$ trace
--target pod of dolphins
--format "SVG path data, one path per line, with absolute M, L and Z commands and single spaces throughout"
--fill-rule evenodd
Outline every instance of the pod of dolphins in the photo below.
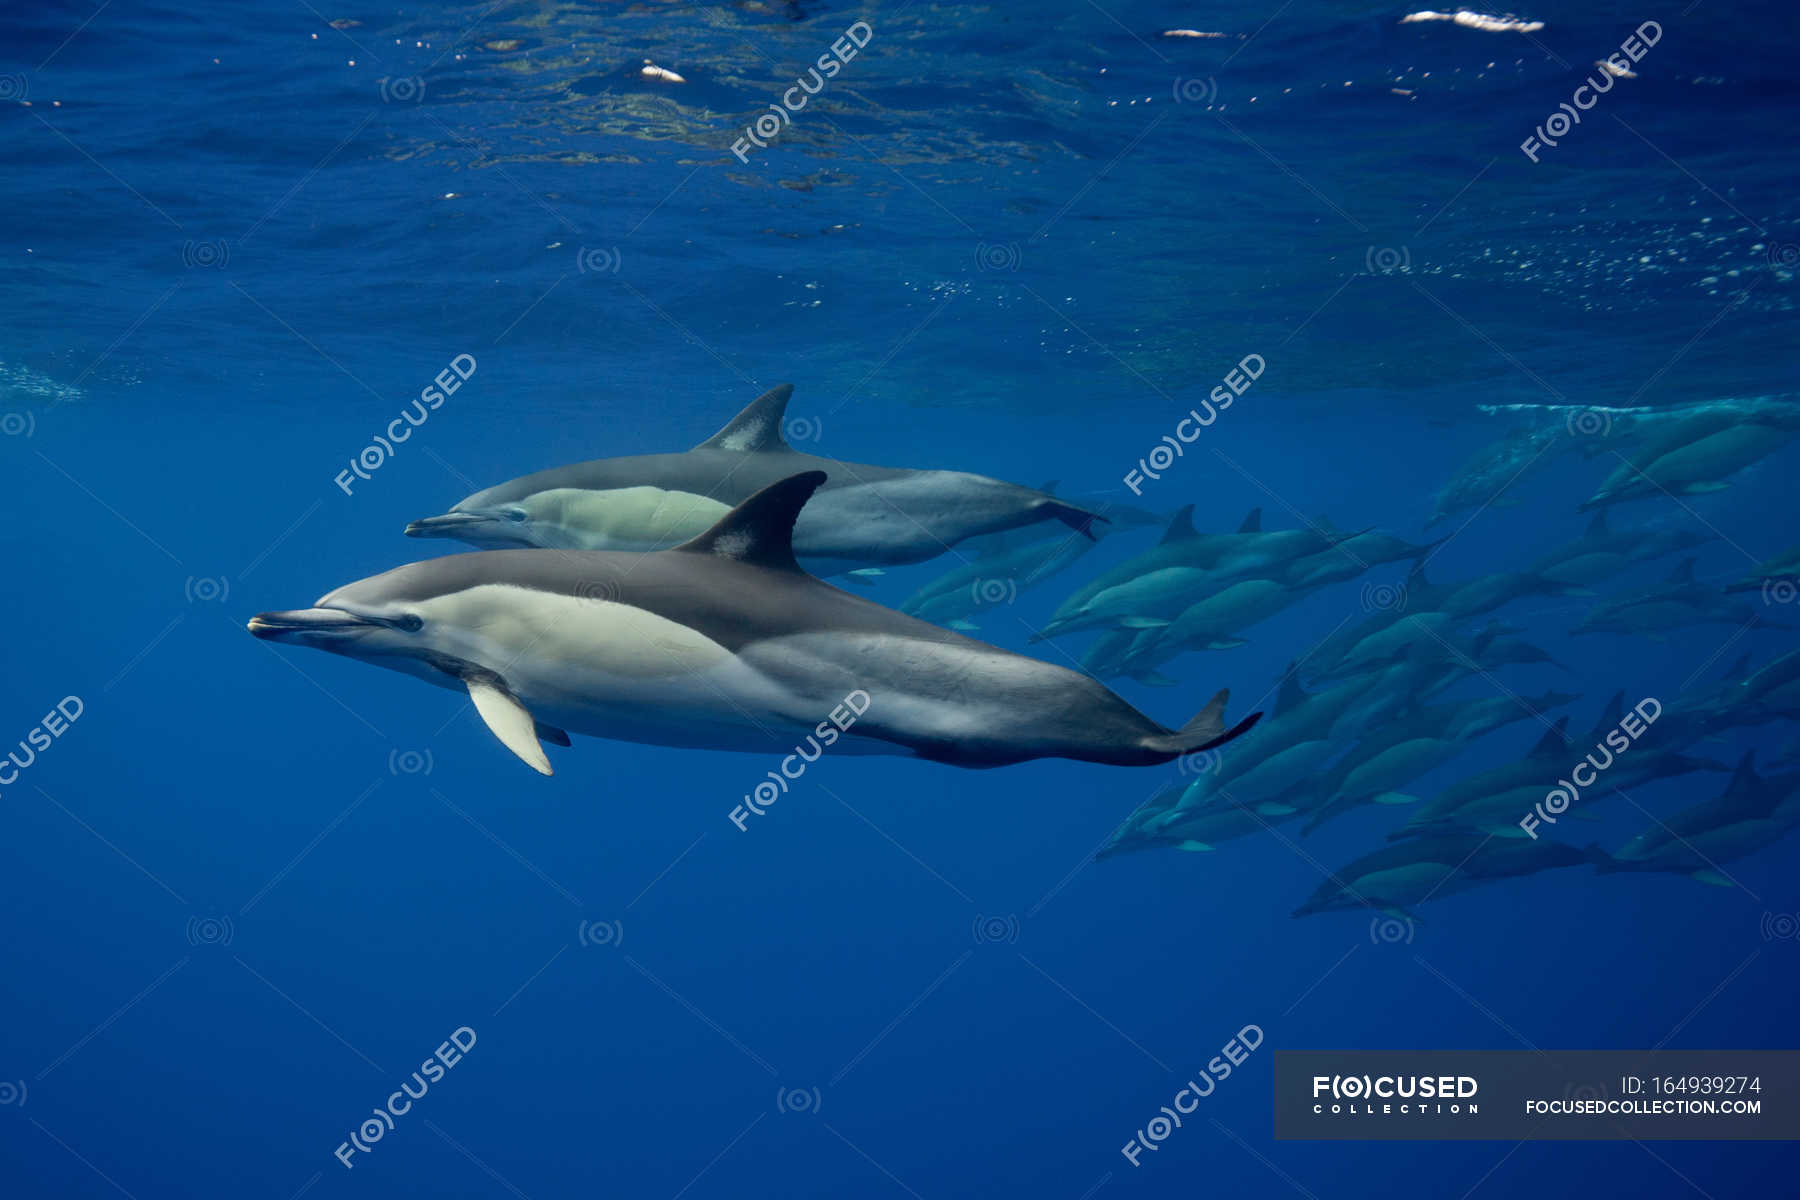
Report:
M 1574 633 L 1614 632 L 1656 639 L 1704 624 L 1786 628 L 1739 598 L 1744 591 L 1800 588 L 1800 546 L 1780 553 L 1724 587 L 1699 581 L 1688 556 L 1649 592 L 1601 599 L 1593 589 L 1635 566 L 1694 550 L 1712 539 L 1693 531 L 1617 527 L 1608 512 L 1624 500 L 1711 492 L 1800 431 L 1800 405 L 1767 397 L 1644 411 L 1502 406 L 1529 416 L 1446 485 L 1430 523 L 1492 501 L 1499 484 L 1582 445 L 1587 425 L 1600 418 L 1622 462 L 1581 507 L 1594 512 L 1583 535 L 1518 570 L 1447 583 L 1427 580 L 1425 565 L 1440 545 L 1312 520 L 1299 529 L 1266 530 L 1256 509 L 1231 533 L 1197 530 L 1191 505 L 1166 518 L 1121 505 L 1077 506 L 1053 493 L 959 471 L 872 466 L 799 453 L 782 437 L 791 385 L 761 395 L 713 436 L 684 452 L 601 459 L 541 471 L 484 489 L 404 530 L 412 538 L 452 538 L 479 549 L 409 564 L 331 591 L 307 609 L 261 613 L 248 623 L 253 635 L 357 658 L 463 692 L 500 744 L 543 775 L 553 770 L 543 744 L 570 746 L 570 733 L 677 747 L 778 752 L 792 748 L 853 692 L 868 700 L 836 752 L 906 755 L 971 768 L 1053 757 L 1117 765 L 1198 764 L 1197 776 L 1151 796 L 1116 829 L 1097 857 L 1159 847 L 1198 851 L 1295 821 L 1303 834 L 1354 808 L 1391 805 L 1408 813 L 1383 847 L 1337 870 L 1294 915 L 1361 907 L 1392 913 L 1484 883 L 1585 863 L 1603 872 L 1671 872 L 1728 884 L 1722 867 L 1800 826 L 1800 770 L 1760 772 L 1750 754 L 1733 766 L 1695 751 L 1733 729 L 1800 719 L 1800 650 L 1751 671 L 1747 655 L 1710 688 L 1657 706 L 1654 735 L 1615 756 L 1605 749 L 1634 713 L 1615 695 L 1582 739 L 1546 714 L 1580 699 L 1564 692 L 1452 699 L 1455 684 L 1517 665 L 1563 666 L 1493 614 L 1529 596 L 1591 599 Z M 1409 564 L 1402 582 L 1363 588 L 1364 620 L 1344 623 L 1286 672 L 1271 711 L 1226 725 L 1224 689 L 1184 726 L 1162 726 L 1106 688 L 1107 678 L 1167 687 L 1166 667 L 1184 656 L 1246 645 L 1245 632 L 1313 592 L 1394 562 Z M 1722 790 L 1608 853 L 1539 836 L 1521 822 L 1591 746 L 1607 755 L 1593 800 L 1644 782 L 1704 771 L 1729 777 Z M 1030 642 L 1091 634 L 1078 672 L 970 639 L 981 616 L 1076 566 L 1100 541 L 1159 525 L 1162 539 L 1072 591 Z M 1545 729 L 1522 758 L 1460 780 L 1422 802 L 1405 790 L 1491 733 L 1533 718 Z M 891 609 L 824 583 L 821 575 L 868 587 L 888 569 L 949 553 L 963 561 Z
M 1197 852 L 1294 822 L 1303 836 L 1346 810 L 1389 805 L 1406 814 L 1383 847 L 1334 871 L 1294 915 L 1363 907 L 1406 916 L 1415 905 L 1497 880 L 1588 863 L 1601 872 L 1667 872 L 1730 887 L 1726 864 L 1770 845 L 1800 824 L 1800 745 L 1791 740 L 1774 772 L 1761 772 L 1748 752 L 1734 765 L 1700 751 L 1735 729 L 1800 720 L 1800 651 L 1791 651 L 1755 672 L 1745 655 L 1713 686 L 1654 708 L 1654 730 L 1615 746 L 1633 720 L 1622 693 L 1613 697 L 1585 736 L 1569 735 L 1570 718 L 1545 715 L 1579 699 L 1561 692 L 1457 701 L 1442 696 L 1455 683 L 1514 664 L 1562 665 L 1490 614 L 1530 596 L 1588 598 L 1588 611 L 1569 632 L 1626 634 L 1659 641 L 1697 627 L 1795 629 L 1773 605 L 1752 606 L 1740 594 L 1757 591 L 1781 601 L 1800 597 L 1800 546 L 1780 552 L 1724 586 L 1697 579 L 1694 558 L 1681 556 L 1662 582 L 1640 592 L 1602 598 L 1593 590 L 1630 568 L 1693 551 L 1713 540 L 1708 534 L 1668 528 L 1622 528 L 1608 517 L 1613 506 L 1626 500 L 1711 493 L 1800 432 L 1800 406 L 1787 399 L 1705 402 L 1670 411 L 1565 409 L 1522 404 L 1488 411 L 1531 412 L 1535 420 L 1481 453 L 1443 489 L 1432 521 L 1493 501 L 1496 490 L 1535 463 L 1582 447 L 1595 412 L 1605 416 L 1610 447 L 1626 449 L 1620 464 L 1580 508 L 1593 513 L 1583 535 L 1546 553 L 1526 568 L 1443 585 L 1425 577 L 1432 547 L 1368 541 L 1361 563 L 1413 559 L 1405 582 L 1364 591 L 1366 618 L 1341 626 L 1288 670 L 1267 719 L 1230 749 L 1193 760 L 1197 776 L 1151 796 L 1112 834 L 1099 857 L 1161 847 Z M 1285 607 L 1304 572 L 1279 554 L 1245 562 L 1217 554 L 1215 571 L 1180 575 L 1179 557 L 1160 547 L 1072 596 L 1045 632 L 1103 629 L 1086 663 L 1093 669 L 1160 683 L 1148 670 L 1176 652 L 1241 644 L 1233 633 Z M 1709 771 L 1729 780 L 1716 794 L 1652 826 L 1614 853 L 1552 840 L 1545 823 L 1528 819 L 1585 758 L 1596 781 L 1564 820 L 1593 820 L 1591 806 L 1647 782 Z M 1455 762 L 1477 738 L 1529 717 L 1542 725 L 1537 741 L 1520 758 L 1458 780 L 1422 801 L 1405 790 L 1427 773 Z M 1201 615 L 1249 582 L 1266 597 L 1225 629 Z M 1296 538 L 1293 552 L 1351 551 L 1356 537 L 1322 549 Z M 1185 511 L 1171 525 L 1170 541 L 1189 539 Z M 1205 640 L 1170 634 L 1182 626 L 1206 630 Z

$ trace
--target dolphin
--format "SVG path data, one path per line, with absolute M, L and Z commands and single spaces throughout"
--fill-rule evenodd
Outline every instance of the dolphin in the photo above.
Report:
M 598 459 L 530 474 L 471 494 L 444 514 L 412 522 L 405 531 L 409 537 L 449 537 L 483 548 L 543 547 L 569 549 L 650 551 L 697 537 L 754 492 L 800 473 L 821 469 L 830 477 L 795 529 L 795 549 L 800 558 L 823 574 L 925 561 L 968 538 L 1053 519 L 1084 533 L 1105 517 L 1029 488 L 965 472 L 881 467 L 826 459 L 793 450 L 782 437 L 783 418 L 793 387 L 785 383 L 760 396 L 708 440 L 685 452 Z
M 979 627 L 972 618 L 987 610 L 1012 603 L 1019 595 L 1067 569 L 1094 547 L 1095 541 L 1073 533 L 987 555 L 952 570 L 920 587 L 900 605 L 900 611 L 965 632 Z
M 1240 803 L 1269 800 L 1312 781 L 1318 769 L 1345 750 L 1349 735 L 1338 733 L 1362 689 L 1356 685 L 1346 685 L 1310 694 L 1301 686 L 1295 664 L 1288 665 L 1275 704 L 1255 729 L 1220 754 L 1215 770 L 1205 771 L 1166 805 L 1165 809 L 1194 809 L 1221 795 Z
M 1377 529 L 1367 529 L 1345 536 L 1333 546 L 1282 565 L 1276 577 L 1291 588 L 1309 590 L 1352 579 L 1377 566 L 1408 560 L 1419 565 L 1448 540 L 1449 536 L 1427 543 L 1414 543 Z M 1330 519 L 1320 518 L 1314 526 L 1328 533 L 1337 533 Z
M 1451 830 L 1475 831 L 1503 838 L 1525 838 L 1530 836 L 1520 822 L 1548 797 L 1580 759 L 1578 751 L 1572 751 L 1554 774 L 1477 797 L 1439 817 L 1414 820 L 1397 833 L 1402 836 Z M 1590 806 L 1616 793 L 1628 795 L 1628 789 L 1701 771 L 1729 772 L 1729 765 L 1718 760 L 1642 745 L 1615 760 L 1616 765 L 1596 782 L 1596 789 L 1582 794 L 1578 806 L 1563 814 L 1563 820 L 1585 821 L 1595 819 Z
M 1119 825 L 1095 854 L 1096 861 L 1118 854 L 1151 848 L 1161 843 L 1144 831 L 1147 823 L 1172 809 L 1183 791 L 1183 785 L 1177 784 L 1160 790 L 1144 801 Z
M 971 618 L 986 610 L 1014 602 L 1017 596 L 1070 567 L 1098 544 L 1096 539 L 1040 523 L 966 541 L 958 548 L 961 553 L 979 543 L 981 555 L 923 584 L 899 606 L 901 612 L 964 632 L 979 628 Z M 1054 493 L 1054 481 L 1040 489 L 1047 494 Z M 1108 507 L 1107 517 L 1117 515 Z
M 1605 861 L 1604 853 L 1593 847 L 1582 849 L 1547 839 L 1519 842 L 1461 834 L 1420 838 L 1390 845 L 1363 856 L 1332 874 L 1292 916 L 1298 917 L 1321 912 L 1369 907 L 1395 915 L 1408 915 L 1407 910 L 1437 896 L 1449 895 L 1486 883 L 1533 874 L 1544 870 Z
M 1494 572 L 1447 588 L 1439 603 L 1440 610 L 1458 620 L 1488 613 L 1524 597 L 1539 595 L 1570 596 L 1592 596 L 1586 589 L 1531 572 Z
M 838 743 L 829 715 L 852 753 L 903 754 L 965 767 L 991 767 L 1051 756 L 1120 765 L 1152 765 L 1222 744 L 1250 729 L 1258 716 L 1224 726 L 1225 691 L 1180 730 L 1163 727 L 1087 676 L 977 642 L 840 591 L 801 570 L 792 542 L 802 508 L 826 480 L 815 470 L 768 485 L 698 537 L 671 550 L 647 552 L 514 550 L 459 554 L 415 563 L 339 588 L 304 610 L 258 614 L 248 627 L 259 638 L 313 646 L 468 691 L 478 713 L 506 748 L 544 775 L 552 772 L 540 740 L 566 741 L 568 733 L 671 746 L 750 750 L 794 749 L 814 731 L 829 744 Z
M 1163 687 L 1174 686 L 1177 681 L 1161 673 L 1157 668 L 1171 656 L 1159 652 L 1163 631 L 1159 628 L 1120 628 L 1104 630 L 1083 654 L 1080 663 L 1082 671 L 1101 679 L 1126 677 L 1146 686 Z
M 1033 642 L 1089 628 L 1139 628 L 1166 625 L 1208 594 L 1237 582 L 1254 578 L 1279 578 L 1284 566 L 1360 536 L 1331 530 L 1305 529 L 1262 531 L 1260 509 L 1252 510 L 1234 534 L 1200 534 L 1192 526 L 1193 505 L 1177 511 L 1159 544 L 1112 569 L 1068 596 Z
M 1529 836 L 1519 822 L 1571 773 L 1584 754 L 1597 771 L 1605 769 L 1581 799 L 1581 806 L 1566 814 L 1572 820 L 1590 819 L 1589 803 L 1650 781 L 1673 778 L 1700 770 L 1729 770 L 1725 763 L 1685 755 L 1662 744 L 1660 737 L 1634 743 L 1614 755 L 1603 740 L 1618 729 L 1624 713 L 1624 692 L 1614 694 L 1583 741 L 1567 736 L 1567 717 L 1558 720 L 1523 758 L 1501 765 L 1447 787 L 1420 808 L 1410 823 L 1389 835 L 1390 840 L 1425 833 L 1477 831 L 1499 837 L 1518 838 Z M 1603 763 L 1594 764 L 1593 755 L 1584 749 L 1589 744 L 1605 756 Z
M 1721 741 L 1723 733 L 1735 727 L 1760 724 L 1780 717 L 1782 703 L 1800 703 L 1800 696 L 1776 695 L 1781 677 L 1791 678 L 1795 665 L 1800 663 L 1800 656 L 1789 654 L 1753 674 L 1751 667 L 1752 655 L 1747 652 L 1739 656 L 1713 683 L 1701 690 L 1681 693 L 1667 704 L 1657 723 L 1657 744 L 1675 748 L 1688 747 L 1705 740 Z M 1751 695 L 1750 681 L 1760 677 L 1760 695 Z
M 1519 502 L 1509 487 L 1529 472 L 1541 471 L 1565 453 L 1577 448 L 1574 439 L 1566 436 L 1561 428 L 1547 425 L 1541 428 L 1517 427 L 1480 450 L 1460 467 L 1440 490 L 1426 528 L 1430 528 L 1464 510 L 1489 506 L 1508 507 Z
M 1800 650 L 1795 650 L 1781 656 L 1749 676 L 1737 696 L 1740 703 L 1754 705 L 1770 718 L 1777 717 L 1800 719 Z
M 1719 886 L 1734 886 L 1718 867 L 1770 845 L 1800 825 L 1800 775 L 1764 777 L 1756 772 L 1753 751 L 1746 753 L 1724 792 L 1679 812 L 1629 841 L 1602 871 L 1656 871 L 1686 874 L 1700 881 Z
M 1389 834 L 1389 840 L 1435 832 L 1445 832 L 1460 825 L 1457 816 L 1465 807 L 1495 796 L 1522 792 L 1521 807 L 1515 810 L 1515 821 L 1552 787 L 1575 755 L 1574 742 L 1567 734 L 1568 716 L 1558 718 L 1525 755 L 1444 787 L 1416 810 L 1407 824 Z M 1623 693 L 1616 698 L 1622 710 Z
M 1440 649 L 1453 643 L 1455 619 L 1443 611 L 1419 611 L 1405 614 L 1385 623 L 1371 618 L 1364 636 L 1343 652 L 1338 659 L 1315 672 L 1315 679 L 1342 679 L 1392 665 L 1414 654 L 1435 647 Z
M 1711 540 L 1711 536 L 1681 529 L 1654 528 L 1619 530 L 1610 525 L 1605 507 L 1595 512 L 1582 536 L 1544 555 L 1528 569 L 1528 573 L 1567 585 L 1584 586 L 1612 579 L 1629 567 L 1671 554 L 1697 548 Z
M 1575 701 L 1579 696 L 1552 690 L 1540 695 L 1521 698 L 1506 694 L 1465 701 L 1451 706 L 1443 733 L 1455 740 L 1470 741 L 1528 717 L 1543 720 L 1542 714 L 1549 709 L 1562 707 Z
M 1299 810 L 1274 801 L 1243 803 L 1221 795 L 1200 806 L 1177 810 L 1160 820 L 1151 822 L 1133 838 L 1113 838 L 1095 857 L 1102 858 L 1133 850 L 1161 847 L 1200 852 L 1210 851 L 1220 843 L 1256 834 L 1293 818 Z
M 1571 633 L 1607 632 L 1636 634 L 1658 638 L 1674 630 L 1700 624 L 1746 625 L 1751 622 L 1786 627 L 1761 617 L 1747 603 L 1729 598 L 1717 589 L 1696 583 L 1693 557 L 1682 560 L 1665 582 L 1669 586 L 1650 594 L 1602 603 L 1591 610 Z
M 1305 805 L 1311 816 L 1301 832 L 1308 834 L 1335 816 L 1366 804 L 1409 804 L 1415 798 L 1398 790 L 1420 777 L 1448 763 L 1466 751 L 1473 739 L 1492 729 L 1536 714 L 1522 702 L 1503 696 L 1499 707 L 1478 701 L 1482 714 L 1470 720 L 1471 704 L 1465 700 L 1432 706 L 1416 705 L 1368 732 L 1315 787 L 1311 802 Z
M 1327 677 L 1365 640 L 1386 630 L 1410 614 L 1435 613 L 1448 589 L 1434 585 L 1426 578 L 1422 563 L 1416 563 L 1400 584 L 1390 586 L 1382 596 L 1371 596 L 1371 600 L 1383 600 L 1387 602 L 1369 604 L 1369 615 L 1356 624 L 1342 623 L 1315 646 L 1306 661 L 1308 677 Z
M 1235 632 L 1275 614 L 1300 598 L 1301 594 L 1274 580 L 1247 579 L 1231 584 L 1188 608 L 1171 622 L 1152 618 L 1135 618 L 1121 630 L 1113 630 L 1102 636 L 1083 658 L 1083 668 L 1103 679 L 1123 675 L 1150 681 L 1158 679 L 1156 667 L 1190 650 L 1229 649 L 1247 644 Z M 1117 632 L 1132 636 L 1119 638 L 1109 636 Z
M 1800 405 L 1789 395 L 1712 399 L 1656 408 L 1518 403 L 1477 405 L 1484 414 L 1513 416 L 1522 423 L 1476 455 L 1443 489 L 1428 527 L 1461 510 L 1489 504 L 1504 506 L 1516 502 L 1514 484 L 1528 472 L 1542 469 L 1571 451 L 1592 459 L 1603 452 L 1628 452 L 1655 482 L 1647 481 L 1625 464 L 1583 508 L 1598 507 L 1637 495 L 1653 494 L 1661 482 L 1672 492 L 1717 490 L 1735 454 L 1755 450 L 1749 439 L 1726 439 L 1703 448 L 1698 454 L 1658 461 L 1711 434 L 1759 426 L 1770 451 L 1800 429 Z
M 1762 591 L 1771 602 L 1792 601 L 1800 592 L 1800 545 L 1795 545 L 1763 561 L 1748 574 L 1726 587 L 1726 592 Z
M 1625 460 L 1579 508 L 1584 511 L 1629 500 L 1664 494 L 1676 496 L 1695 495 L 1724 490 L 1728 478 L 1772 453 L 1794 437 L 1794 431 L 1776 424 L 1747 421 L 1727 411 L 1712 411 L 1690 417 L 1650 437 L 1631 459 Z

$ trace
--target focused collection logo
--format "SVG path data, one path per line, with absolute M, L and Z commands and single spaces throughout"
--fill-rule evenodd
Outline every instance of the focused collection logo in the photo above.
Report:
M 1479 1089 L 1478 1081 L 1470 1075 L 1365 1075 L 1316 1075 L 1312 1077 L 1312 1112 L 1317 1115 L 1350 1116 L 1474 1115 L 1480 1108 L 1474 1101 Z

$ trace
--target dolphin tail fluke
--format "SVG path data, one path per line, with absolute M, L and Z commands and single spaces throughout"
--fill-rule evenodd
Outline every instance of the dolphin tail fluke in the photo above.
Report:
M 1254 713 L 1227 730 L 1224 723 L 1224 713 L 1229 694 L 1229 689 L 1221 689 L 1203 709 L 1178 730 L 1153 736 L 1146 741 L 1152 750 L 1174 758 L 1211 749 L 1237 738 L 1254 726 L 1262 716 L 1261 712 Z
M 1043 506 L 1043 511 L 1054 517 L 1091 540 L 1097 541 L 1098 537 L 1093 528 L 1095 521 L 1111 524 L 1110 519 L 1100 514 L 1057 500 L 1049 500 Z

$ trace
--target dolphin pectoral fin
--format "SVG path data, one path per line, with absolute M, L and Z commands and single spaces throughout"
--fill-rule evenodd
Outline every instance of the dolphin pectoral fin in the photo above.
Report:
M 844 581 L 862 587 L 868 587 L 873 586 L 874 580 L 883 576 L 887 573 L 880 568 L 862 568 L 845 572 L 843 576 Z
M 712 437 L 695 447 L 747 453 L 785 450 L 787 446 L 782 436 L 782 424 L 787 404 L 793 392 L 792 384 L 781 384 L 754 400 Z
M 541 722 L 534 722 L 535 733 L 541 741 L 546 741 L 561 747 L 572 747 L 572 741 L 569 734 L 560 728 Z
M 1148 630 L 1167 628 L 1172 622 L 1166 619 L 1136 616 L 1128 616 L 1119 620 L 1118 624 L 1120 628 L 1136 630 Z
M 551 765 L 539 741 L 536 722 L 520 702 L 495 681 L 473 678 L 466 681 L 474 706 L 490 730 L 513 753 L 540 773 L 547 776 L 553 774 Z
M 1187 839 L 1176 844 L 1175 848 L 1182 851 L 1201 852 L 1211 851 L 1214 847 L 1207 843 L 1191 839 Z

